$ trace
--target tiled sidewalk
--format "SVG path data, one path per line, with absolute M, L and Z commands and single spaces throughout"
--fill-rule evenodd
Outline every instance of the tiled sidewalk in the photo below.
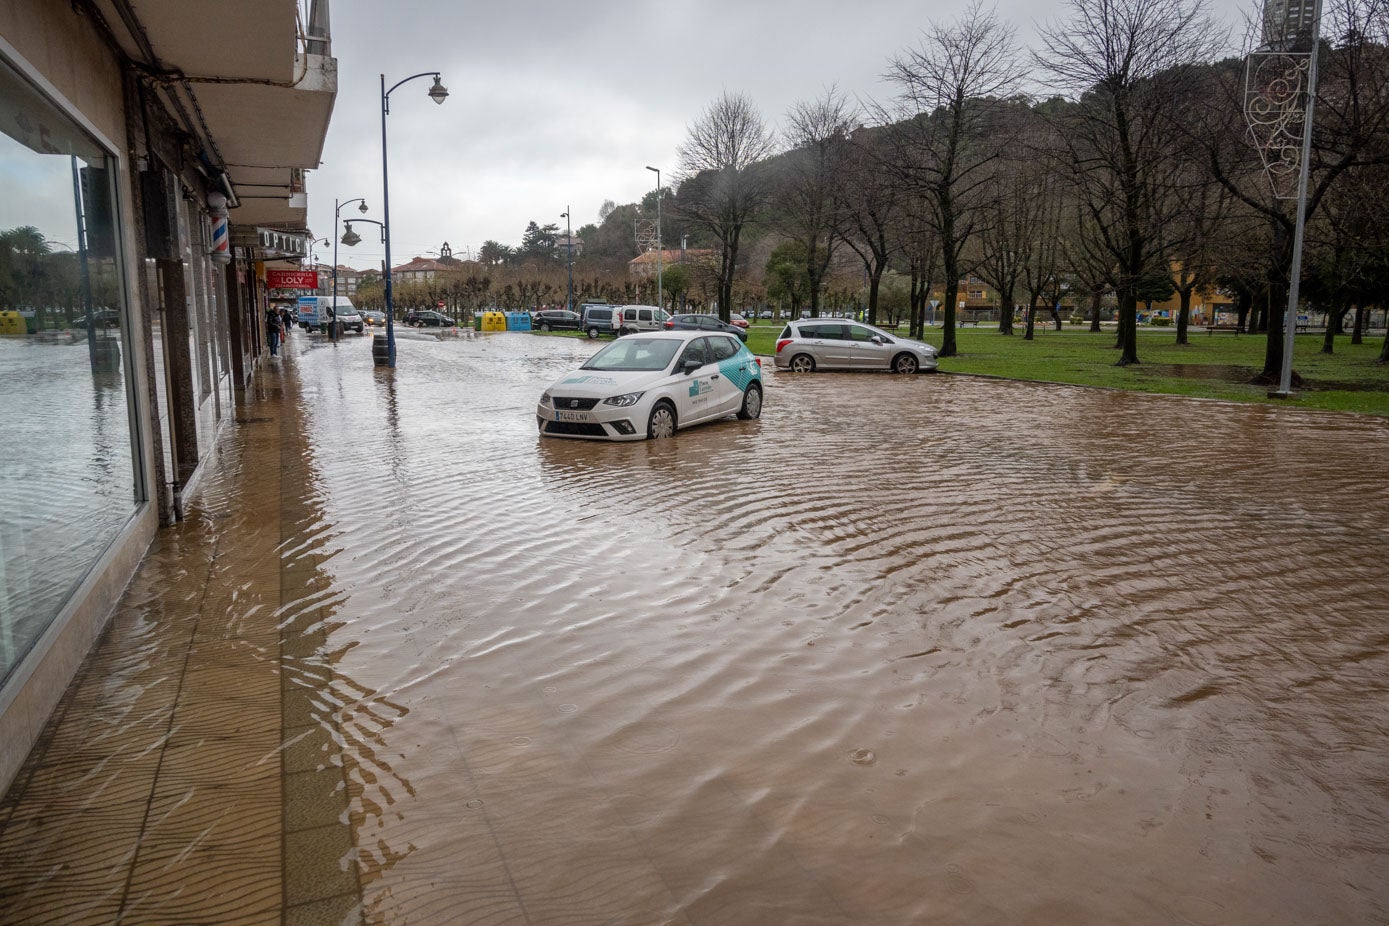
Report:
M 314 552 L 286 554 L 287 543 L 307 516 L 293 358 L 285 356 L 264 368 L 211 465 L 200 501 L 184 523 L 161 532 L 109 624 L 0 806 L 0 921 L 7 923 L 337 923 L 359 921 L 361 904 L 348 815 L 348 789 L 335 732 L 315 700 L 332 687 L 331 660 L 321 653 L 324 630 L 314 601 L 318 583 Z

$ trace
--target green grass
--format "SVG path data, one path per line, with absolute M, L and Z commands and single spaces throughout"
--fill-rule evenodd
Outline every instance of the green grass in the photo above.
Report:
M 1189 345 L 1176 346 L 1174 328 L 1140 328 L 1138 346 L 1139 365 L 1116 367 L 1113 329 L 1094 334 L 1086 328 L 1038 329 L 1033 342 L 1023 340 L 1021 327 L 1013 336 L 1000 335 L 994 327 L 957 329 L 957 356 L 940 360 L 941 372 L 994 376 L 1009 379 L 1091 386 L 1161 394 L 1180 395 L 1389 416 L 1389 364 L 1377 364 L 1383 335 L 1367 338 L 1365 344 L 1351 345 L 1348 337 L 1337 337 L 1334 355 L 1321 354 L 1322 334 L 1297 335 L 1293 367 L 1305 382 L 1289 400 L 1269 399 L 1268 387 L 1249 383 L 1263 367 L 1265 336 L 1192 330 Z M 757 355 L 772 356 L 782 323 L 753 325 L 746 345 Z M 939 328 L 927 329 L 926 340 L 939 348 L 943 333 Z
M 1348 337 L 1337 338 L 1334 355 L 1321 354 L 1322 334 L 1297 335 L 1293 368 L 1305 381 L 1290 400 L 1269 399 L 1267 386 L 1250 383 L 1263 367 L 1265 340 L 1263 335 L 1191 332 L 1188 345 L 1176 345 L 1174 329 L 1140 329 L 1137 366 L 1117 367 L 1113 330 L 1091 333 L 1088 329 L 1040 330 L 1031 343 L 1022 339 L 1021 331 L 1010 337 L 983 327 L 957 330 L 958 356 L 941 360 L 941 371 L 996 376 L 1004 378 L 1102 387 L 1152 393 L 1215 398 L 1234 401 L 1270 403 L 1389 416 L 1389 365 L 1375 363 L 1383 342 L 1377 337 L 1352 346 Z M 939 346 L 942 332 L 928 330 L 927 340 Z

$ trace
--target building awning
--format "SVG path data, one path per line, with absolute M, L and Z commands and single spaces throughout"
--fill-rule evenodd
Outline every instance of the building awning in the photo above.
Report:
M 323 34 L 310 37 L 295 0 L 238 0 L 234 3 L 191 3 L 186 0 L 93 0 L 127 54 L 154 75 L 167 107 L 202 147 L 207 164 L 225 173 L 237 197 L 231 216 L 232 224 L 302 228 L 306 226 L 307 202 L 303 172 L 318 167 L 337 91 L 337 62 L 328 53 L 327 0 L 314 0 L 316 28 Z

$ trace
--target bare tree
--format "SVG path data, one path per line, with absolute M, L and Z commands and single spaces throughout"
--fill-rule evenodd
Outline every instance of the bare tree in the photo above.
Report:
M 684 216 L 694 225 L 704 229 L 720 243 L 717 282 L 718 314 L 726 322 L 732 309 L 734 281 L 743 229 L 766 204 L 769 190 L 765 161 L 775 150 L 774 138 L 750 100 L 742 95 L 725 92 L 690 126 L 687 139 L 678 149 L 680 160 L 680 205 Z
M 895 225 L 903 200 L 889 172 L 883 167 L 884 143 L 875 129 L 855 132 L 845 178 L 845 201 L 841 219 L 845 244 L 862 260 L 869 283 L 867 321 L 871 324 L 877 324 L 879 298 L 882 278 L 899 246 L 893 239 Z
M 1193 294 L 1196 290 L 1213 284 L 1220 248 L 1233 232 L 1231 225 L 1231 197 L 1228 191 L 1213 180 L 1200 164 L 1193 163 L 1183 170 L 1177 182 L 1168 192 L 1175 202 L 1164 211 L 1170 220 L 1158 229 L 1171 284 L 1180 299 L 1176 327 L 1176 344 L 1187 344 Z
M 774 200 L 782 224 L 789 235 L 804 244 L 809 306 L 811 317 L 818 317 L 823 286 L 837 245 L 841 240 L 845 201 L 845 180 L 852 153 L 850 136 L 858 122 L 858 113 L 836 89 L 830 88 L 820 100 L 796 103 L 789 112 L 784 137 L 787 150 L 779 160 Z
M 1044 126 L 1031 124 L 1035 119 L 1027 108 L 1019 106 L 1014 118 L 1028 127 L 1012 133 L 1019 139 L 1016 152 L 997 158 L 992 167 L 994 193 L 979 207 L 982 220 L 976 242 L 976 273 L 998 292 L 1000 301 L 999 333 L 1011 336 L 1017 288 L 1026 284 L 1032 299 L 1031 321 L 1042 292 L 1052 284 L 1055 274 L 1057 202 L 1054 182 L 1047 159 L 1034 156 L 1050 140 Z M 1028 338 L 1033 330 L 1029 323 Z
M 887 128 L 895 150 L 893 161 L 905 188 L 923 195 L 940 250 L 945 290 L 943 356 L 956 355 L 955 310 L 960 279 L 968 272 L 965 252 L 976 227 L 978 202 L 990 179 L 989 166 L 1008 142 L 997 129 L 995 114 L 1001 103 L 1015 94 L 1023 73 L 1015 48 L 1013 30 L 975 2 L 953 25 L 931 24 L 920 47 L 892 58 L 887 78 L 898 86 L 899 120 Z
M 1165 270 L 1157 229 L 1165 222 L 1163 191 L 1170 187 L 1180 148 L 1173 115 L 1191 89 L 1193 67 L 1212 58 L 1225 38 L 1204 13 L 1200 0 L 1069 0 L 1070 16 L 1042 31 L 1043 49 L 1035 55 L 1036 63 L 1076 105 L 1057 109 L 1058 126 L 1088 220 L 1088 241 L 1097 246 L 1113 269 L 1115 290 L 1119 300 L 1118 365 L 1137 363 L 1136 314 L 1140 282 L 1149 274 Z
M 1027 233 L 1025 255 L 1022 265 L 1022 280 L 1028 294 L 1028 311 L 1024 340 L 1033 340 L 1036 316 L 1043 294 L 1053 293 L 1053 308 L 1060 289 L 1066 227 L 1067 205 L 1064 195 L 1064 186 L 1049 168 L 1047 160 L 1028 161 L 1024 176 L 1032 176 L 1028 191 L 1032 201 L 1029 210 L 1031 220 Z M 1056 324 L 1060 328 L 1059 315 Z
M 1354 174 L 1389 164 L 1389 5 L 1385 0 L 1330 0 L 1323 16 L 1317 93 L 1305 217 L 1312 222 L 1337 183 Z M 1276 199 L 1247 133 L 1242 114 L 1243 72 L 1230 66 L 1210 72 L 1201 98 L 1208 102 L 1203 119 L 1192 119 L 1191 141 L 1202 146 L 1210 173 L 1236 198 L 1265 219 L 1273 230 L 1266 270 L 1264 305 L 1286 305 L 1296 217 L 1289 201 Z M 1258 380 L 1275 383 L 1281 372 L 1284 342 L 1281 310 L 1275 307 L 1268 314 L 1264 367 Z

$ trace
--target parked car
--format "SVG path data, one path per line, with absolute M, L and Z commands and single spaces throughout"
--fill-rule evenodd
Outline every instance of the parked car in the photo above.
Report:
M 94 326 L 100 328 L 110 328 L 119 327 L 120 317 L 118 310 L 98 309 L 91 314 Z M 86 315 L 75 317 L 71 323 L 73 328 L 87 328 L 88 320 Z
M 773 318 L 773 312 L 769 309 L 765 309 L 760 313 L 758 317 L 765 320 Z
M 621 312 L 621 318 L 619 326 L 620 335 L 642 331 L 654 331 L 661 330 L 665 322 L 670 316 L 663 309 L 654 306 L 636 305 L 620 306 Z
M 432 310 L 419 310 L 410 312 L 405 318 L 405 324 L 415 327 L 435 326 L 440 327 L 452 327 L 455 323 L 451 317 L 442 313 Z
M 760 361 L 730 334 L 695 331 L 664 331 L 630 334 L 605 347 L 575 371 L 557 380 L 542 394 L 535 412 L 541 435 L 589 439 L 632 440 L 670 437 L 680 428 L 734 414 L 743 420 L 760 417 L 763 395 Z
M 747 341 L 747 333 L 745 329 L 721 321 L 717 316 L 704 314 L 683 314 L 673 316 L 664 323 L 665 330 L 701 330 L 711 332 L 721 332 L 733 334 L 743 342 Z
M 750 324 L 746 317 L 738 313 L 731 313 L 730 316 L 729 323 L 743 329 L 747 329 Z
M 586 333 L 588 338 L 595 339 L 603 335 L 611 334 L 615 336 L 620 334 L 621 311 L 617 307 L 606 305 L 589 305 L 581 314 L 583 329 Z
M 581 315 L 573 311 L 552 309 L 553 310 L 540 310 L 533 313 L 532 318 L 532 329 L 543 331 L 558 330 L 581 330 Z
M 897 337 L 870 325 L 849 321 L 829 321 L 822 319 L 802 319 L 788 323 L 777 340 L 774 361 L 777 369 L 788 369 L 794 372 L 809 372 L 819 369 L 855 369 L 886 370 L 907 374 L 923 371 L 934 371 L 937 367 L 937 350 L 929 344 Z
M 385 325 L 386 321 L 385 313 L 381 311 L 371 310 L 365 310 L 360 313 L 365 324 L 370 327 L 381 327 Z
M 341 296 L 334 298 L 320 296 L 302 296 L 297 299 L 296 321 L 306 332 L 315 328 L 326 332 L 330 321 L 335 318 L 342 329 L 353 329 L 360 333 L 365 329 L 363 320 L 349 297 Z

